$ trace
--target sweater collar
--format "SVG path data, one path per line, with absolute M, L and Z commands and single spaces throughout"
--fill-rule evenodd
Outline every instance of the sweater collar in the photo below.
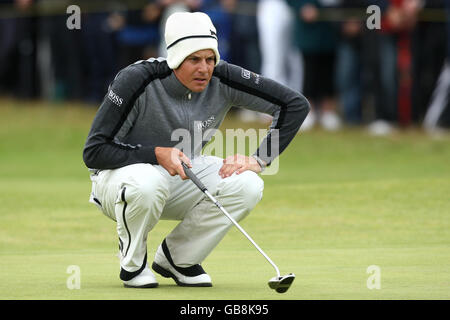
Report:
M 178 79 L 173 71 L 172 72 L 169 77 L 167 77 L 161 80 L 162 83 L 166 90 L 169 95 L 176 97 L 182 97 L 187 95 L 192 92 L 182 84 Z

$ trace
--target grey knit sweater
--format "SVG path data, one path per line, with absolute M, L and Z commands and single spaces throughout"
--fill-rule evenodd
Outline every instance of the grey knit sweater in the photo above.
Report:
M 309 103 L 303 95 L 276 82 L 234 65 L 222 61 L 216 66 L 211 80 L 206 89 L 199 93 L 191 92 L 181 84 L 163 58 L 140 61 L 121 70 L 110 85 L 108 91 L 93 121 L 83 152 L 83 159 L 87 167 L 93 169 L 113 169 L 136 163 L 145 163 L 156 164 L 155 147 L 172 147 L 180 145 L 180 140 L 174 139 L 173 132 L 178 129 L 185 129 L 193 139 L 190 150 L 181 150 L 190 157 L 197 156 L 219 126 L 231 107 L 242 107 L 266 113 L 274 117 L 267 135 L 259 147 L 254 153 L 269 164 L 284 150 L 296 134 L 309 111 Z M 275 153 L 270 147 L 274 140 L 279 144 Z M 202 138 L 193 140 L 194 135 Z

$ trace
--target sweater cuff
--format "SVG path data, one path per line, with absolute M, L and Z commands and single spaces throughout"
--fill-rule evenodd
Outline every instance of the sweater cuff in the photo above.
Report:
M 156 165 L 158 164 L 157 159 L 155 153 L 155 147 L 154 147 L 144 146 L 146 147 L 142 147 L 137 150 L 137 156 L 140 160 L 141 158 L 143 162 L 151 164 Z

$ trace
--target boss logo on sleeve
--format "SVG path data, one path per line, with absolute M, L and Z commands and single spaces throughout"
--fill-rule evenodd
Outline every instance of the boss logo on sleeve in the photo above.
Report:
M 123 99 L 116 94 L 113 90 L 110 90 L 108 94 L 108 98 L 116 105 L 120 107 L 122 105 L 123 101 Z
M 241 74 L 242 78 L 247 79 L 247 80 L 251 78 L 251 72 L 243 68 L 242 67 Z
M 250 71 L 243 68 L 241 70 L 241 74 L 242 78 L 247 79 L 245 80 L 249 80 L 253 77 L 252 76 L 254 77 L 254 82 L 257 86 L 260 82 L 260 75 L 259 75 L 255 73 Z

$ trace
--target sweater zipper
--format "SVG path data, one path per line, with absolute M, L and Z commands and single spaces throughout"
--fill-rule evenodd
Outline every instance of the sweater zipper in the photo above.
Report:
M 189 155 L 190 153 L 191 155 L 193 146 L 192 145 L 192 139 L 193 139 L 190 120 L 190 116 L 189 103 L 192 97 L 191 92 L 188 92 L 183 98 L 184 104 L 183 102 L 183 107 L 185 115 L 186 122 L 188 131 L 190 133 L 191 137 L 191 150 L 189 150 Z M 185 152 L 187 151 L 182 151 Z
M 189 131 L 190 132 L 191 132 L 191 128 L 189 112 L 189 103 L 192 98 L 191 92 L 188 92 L 183 99 L 184 103 L 183 102 L 183 107 L 185 115 L 185 119 L 187 123 L 187 127 Z

